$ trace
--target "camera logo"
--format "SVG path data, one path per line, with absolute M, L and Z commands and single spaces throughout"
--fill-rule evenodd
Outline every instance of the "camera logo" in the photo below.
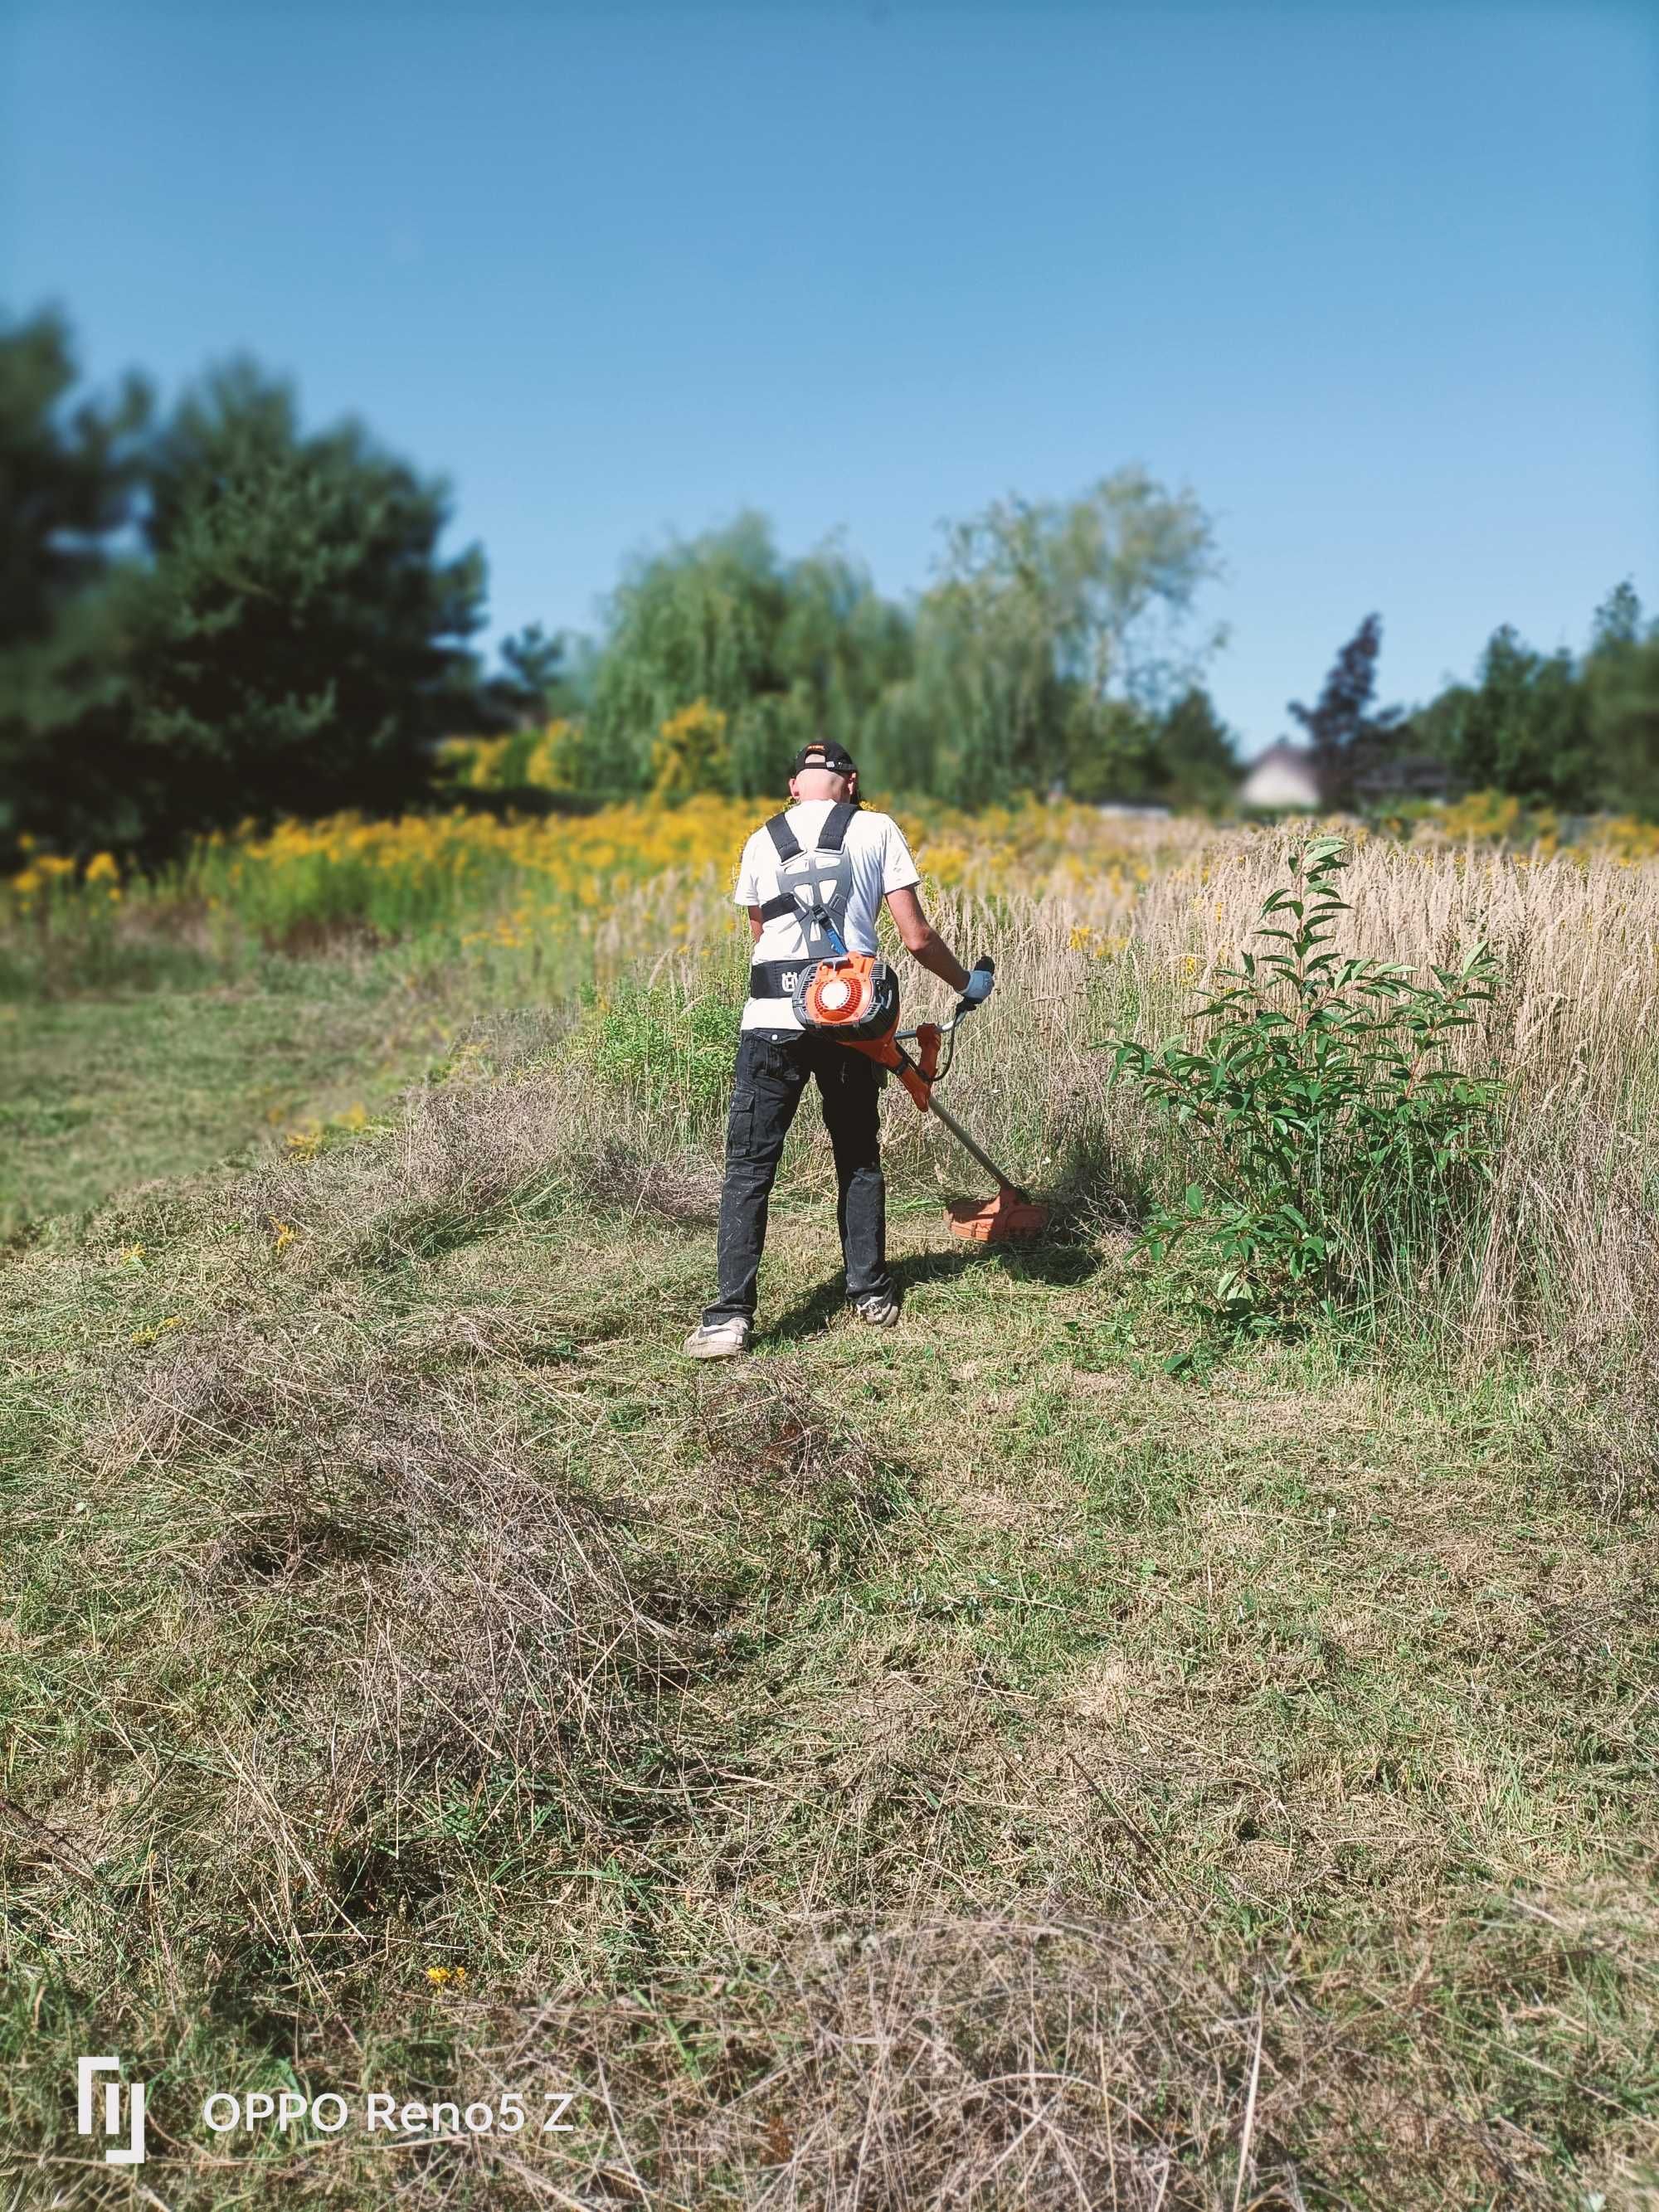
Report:
M 146 2086 L 142 2081 L 125 2086 L 119 2078 L 121 2062 L 118 2056 L 82 2056 L 78 2058 L 77 2129 L 82 2136 L 94 2135 L 94 2081 L 97 2075 L 108 2074 L 117 2077 L 103 2084 L 101 2133 L 119 2142 L 125 2129 L 130 2138 L 124 2146 L 106 2148 L 104 2162 L 119 2166 L 137 2166 L 145 2159 Z M 123 2116 L 124 2088 L 126 2110 Z

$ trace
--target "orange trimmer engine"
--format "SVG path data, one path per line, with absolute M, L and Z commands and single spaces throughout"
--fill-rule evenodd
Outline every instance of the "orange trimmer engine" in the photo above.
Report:
M 793 994 L 793 1011 L 803 1026 L 828 1032 L 844 1043 L 862 1045 L 893 1036 L 900 1014 L 897 981 L 890 964 L 877 955 L 848 952 L 813 963 L 800 973 Z
M 903 1051 L 896 1036 L 900 1008 L 897 979 L 890 965 L 878 956 L 844 951 L 811 964 L 800 974 L 793 994 L 793 1009 L 803 1026 L 825 1033 L 897 1074 L 920 1109 L 927 1110 L 938 1061 L 941 1032 L 937 1024 L 925 1024 L 906 1036 L 918 1042 L 919 1056 L 914 1060 Z

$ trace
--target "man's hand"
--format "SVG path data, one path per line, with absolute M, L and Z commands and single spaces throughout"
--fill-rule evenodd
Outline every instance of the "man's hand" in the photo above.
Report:
M 981 956 L 969 976 L 962 994 L 964 1006 L 976 1007 L 984 1003 L 990 994 L 994 984 L 994 963 L 989 956 Z

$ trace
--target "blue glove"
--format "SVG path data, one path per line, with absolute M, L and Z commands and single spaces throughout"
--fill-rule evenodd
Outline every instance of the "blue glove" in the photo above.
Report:
M 979 1006 L 988 998 L 994 987 L 994 962 L 988 957 L 981 955 L 970 973 L 963 994 L 962 1002 L 964 1006 Z

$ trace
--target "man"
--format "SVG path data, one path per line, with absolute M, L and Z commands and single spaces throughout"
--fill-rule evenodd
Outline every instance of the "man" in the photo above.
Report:
M 833 1150 L 848 1297 L 856 1315 L 872 1326 L 893 1326 L 900 1307 L 884 1255 L 884 1185 L 879 1157 L 879 1068 L 868 1056 L 798 1023 L 791 1003 L 794 978 L 808 963 L 832 952 L 823 923 L 830 921 L 849 952 L 877 952 L 876 921 L 884 898 L 903 945 L 930 972 L 977 1004 L 993 987 L 989 967 L 967 970 L 926 921 L 915 888 L 920 878 L 901 831 L 890 817 L 860 808 L 857 765 L 838 743 L 817 741 L 800 749 L 788 787 L 793 805 L 747 840 L 733 897 L 747 909 L 754 950 L 736 1069 L 718 1233 L 718 1295 L 683 1348 L 691 1358 L 723 1358 L 746 1351 L 752 1333 L 757 1279 L 772 1187 L 785 1139 L 809 1078 L 817 1079 Z

